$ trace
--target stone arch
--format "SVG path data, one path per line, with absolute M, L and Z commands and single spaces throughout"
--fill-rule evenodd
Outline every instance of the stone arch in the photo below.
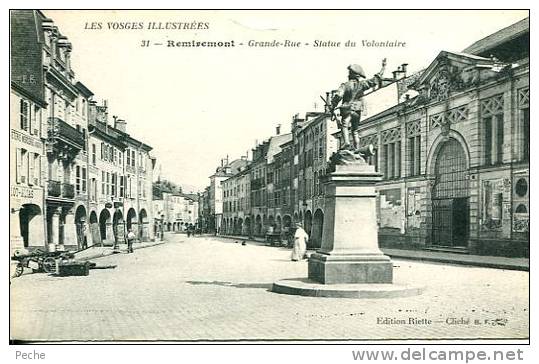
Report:
M 112 229 L 112 222 L 111 215 L 108 209 L 104 208 L 100 213 L 99 218 L 99 226 L 100 236 L 102 243 L 111 243 L 113 238 Z
M 92 245 L 102 244 L 100 233 L 98 219 L 97 214 L 95 210 L 90 211 L 89 220 L 89 227 L 92 243 Z
M 134 208 L 130 208 L 127 213 L 126 222 L 126 226 L 127 230 L 132 230 L 135 235 L 138 235 L 137 227 L 138 223 L 136 214 L 136 210 Z
M 255 222 L 255 234 L 256 236 L 260 236 L 261 235 L 262 227 L 262 219 L 260 215 L 256 215 Z
M 282 230 L 282 220 L 280 215 L 277 215 L 276 221 L 275 226 L 276 224 L 275 231 L 280 233 Z
M 308 210 L 305 212 L 304 219 L 304 228 L 308 235 L 310 236 L 312 231 L 312 214 L 310 210 Z
M 139 213 L 139 234 L 138 234 L 141 241 L 147 241 L 149 237 L 149 221 L 147 213 L 145 208 L 142 208 Z
M 313 243 L 311 244 L 313 248 L 319 248 L 321 247 L 323 231 L 323 226 L 324 214 L 322 210 L 321 209 L 317 209 L 314 213 L 310 239 Z
M 114 238 L 116 243 L 123 243 L 125 239 L 125 230 L 124 232 L 125 227 L 124 223 L 123 214 L 121 210 L 120 209 L 116 209 L 115 213 L 114 211 L 112 226 L 113 224 Z
M 440 134 L 433 142 L 430 149 L 427 157 L 426 172 L 428 176 L 434 176 L 435 170 L 436 159 L 441 149 L 450 139 L 454 139 L 459 142 L 464 151 L 466 158 L 466 165 L 468 169 L 470 165 L 470 153 L 465 138 L 461 134 L 451 129 L 447 135 Z
M 249 238 L 252 234 L 251 225 L 251 218 L 247 216 L 244 220 L 244 228 L 243 226 L 244 231 L 244 235 L 248 236 Z
M 243 233 L 243 225 L 244 223 L 242 218 L 238 218 L 237 225 L 237 231 L 238 235 L 242 235 Z
M 469 199 L 470 193 L 468 177 L 469 169 L 469 155 L 465 147 L 458 139 L 450 137 L 435 145 L 435 154 L 430 162 L 429 169 L 431 184 L 430 194 L 431 206 L 429 219 L 431 223 L 431 245 L 443 247 L 466 247 L 468 243 L 470 222 L 469 205 Z
M 33 204 L 24 204 L 19 211 L 19 220 L 20 234 L 23 240 L 23 246 L 27 247 L 34 244 L 32 243 L 38 243 L 37 238 L 40 232 L 38 230 L 41 226 L 41 235 L 43 230 L 42 221 L 44 220 L 39 221 L 42 214 L 41 208 L 37 205 Z M 41 244 L 44 242 L 40 242 Z
M 88 246 L 87 231 L 87 216 L 86 209 L 83 205 L 79 205 L 75 211 L 75 223 L 77 239 L 78 246 L 84 249 Z

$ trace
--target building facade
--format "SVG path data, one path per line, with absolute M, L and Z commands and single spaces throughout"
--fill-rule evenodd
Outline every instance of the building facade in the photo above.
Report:
M 162 200 L 158 200 L 159 206 L 163 220 L 165 231 L 176 232 L 185 231 L 189 225 L 198 226 L 199 212 L 199 208 L 198 195 L 178 193 L 163 193 L 163 197 Z
M 362 144 L 375 144 L 379 152 L 376 160 L 384 179 L 378 186 L 378 207 L 379 233 L 382 246 L 395 246 L 414 249 L 421 248 L 468 252 L 478 254 L 513 256 L 527 256 L 529 247 L 529 55 L 522 47 L 528 34 L 525 20 L 481 41 L 461 53 L 442 52 L 410 85 L 419 95 L 366 120 L 362 125 Z M 512 57 L 504 59 L 505 52 L 513 47 Z
M 151 148 L 126 133 L 124 121 L 115 119 L 113 125 L 108 118 L 107 105 L 97 106 L 93 99 L 93 92 L 76 79 L 70 63 L 72 45 L 49 18 L 39 11 L 29 10 L 11 11 L 12 52 L 11 133 L 11 165 L 15 172 L 11 184 L 11 202 L 12 247 L 45 248 L 49 245 L 59 249 L 80 249 L 97 244 L 113 244 L 123 239 L 126 228 L 136 230 L 141 240 L 153 239 L 153 234 L 147 223 L 152 219 L 151 189 L 154 160 L 149 154 Z M 127 166 L 127 154 L 136 150 L 136 164 Z

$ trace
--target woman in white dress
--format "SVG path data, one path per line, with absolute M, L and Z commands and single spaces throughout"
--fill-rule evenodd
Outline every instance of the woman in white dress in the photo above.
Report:
M 303 260 L 306 252 L 306 244 L 309 238 L 308 234 L 306 232 L 302 227 L 303 226 L 298 222 L 296 231 L 294 237 L 294 244 L 292 252 L 291 261 L 298 261 Z

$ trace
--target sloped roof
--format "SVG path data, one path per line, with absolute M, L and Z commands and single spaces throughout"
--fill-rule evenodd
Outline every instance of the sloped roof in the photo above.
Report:
M 267 163 L 272 163 L 273 161 L 274 156 L 281 151 L 281 145 L 291 140 L 292 140 L 292 133 L 287 133 L 289 134 L 284 134 L 278 135 L 271 137 L 267 154 Z
M 529 17 L 528 17 L 520 21 L 498 31 L 482 39 L 477 41 L 463 50 L 463 53 L 472 54 L 480 54 L 499 45 L 509 41 L 522 35 L 529 32 Z

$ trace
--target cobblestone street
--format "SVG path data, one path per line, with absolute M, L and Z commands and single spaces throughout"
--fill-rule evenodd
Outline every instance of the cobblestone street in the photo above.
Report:
M 350 339 L 525 338 L 529 337 L 528 272 L 501 270 L 399 260 L 394 260 L 395 283 L 412 283 L 426 286 L 425 294 L 414 297 L 395 299 L 349 299 L 315 298 L 276 294 L 269 291 L 272 282 L 283 278 L 306 277 L 307 262 L 295 263 L 290 261 L 290 250 L 253 244 L 243 246 L 233 240 L 204 237 L 189 238 L 179 235 L 169 235 L 166 244 L 138 250 L 133 254 L 119 254 L 94 260 L 99 264 L 118 264 L 116 269 L 92 270 L 88 277 L 57 277 L 44 274 L 28 274 L 11 281 L 11 337 L 20 340 L 237 340 Z M 377 322 L 385 318 L 408 321 L 409 317 L 432 320 L 432 324 L 384 324 Z M 452 325 L 447 322 L 454 318 L 462 323 Z

